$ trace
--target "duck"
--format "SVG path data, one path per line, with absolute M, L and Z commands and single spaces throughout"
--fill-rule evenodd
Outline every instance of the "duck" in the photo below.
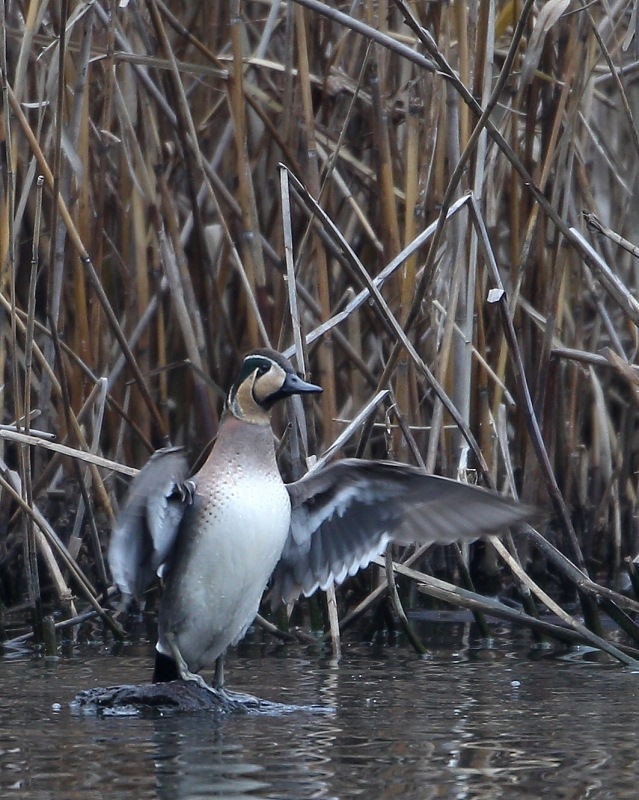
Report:
M 265 588 L 270 584 L 270 599 L 286 603 L 344 581 L 384 552 L 389 543 L 447 543 L 472 540 L 503 531 L 530 518 L 535 510 L 493 491 L 427 473 L 414 466 L 389 461 L 346 458 L 329 463 L 291 483 L 285 483 L 278 467 L 271 412 L 275 405 L 291 395 L 315 395 L 323 389 L 299 376 L 288 359 L 271 349 L 254 349 L 245 356 L 228 395 L 214 446 L 199 471 L 191 477 L 183 450 L 171 446 L 157 451 L 135 477 L 116 519 L 107 553 L 111 572 L 125 602 L 134 596 L 139 602 L 159 575 L 162 584 L 153 682 L 191 681 L 227 700 L 222 659 L 228 647 L 240 641 L 257 615 Z M 200 673 L 206 669 L 215 669 L 213 684 L 207 683 Z

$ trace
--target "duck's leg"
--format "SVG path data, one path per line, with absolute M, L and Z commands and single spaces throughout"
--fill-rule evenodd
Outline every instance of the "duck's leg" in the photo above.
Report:
M 214 690 L 222 697 L 231 702 L 238 702 L 245 706 L 259 706 L 261 701 L 256 697 L 246 693 L 231 691 L 224 688 L 224 653 L 216 659 L 213 683 Z
M 176 639 L 175 634 L 167 631 L 165 638 L 176 664 L 181 679 L 185 681 L 193 682 L 201 688 L 214 694 L 219 697 L 224 697 L 216 688 L 209 686 L 201 675 L 191 672 L 179 649 Z
M 224 655 L 220 655 L 216 660 L 215 665 L 215 669 L 213 682 L 213 686 L 219 691 L 223 690 L 224 682 Z
M 165 633 L 165 638 L 176 664 L 181 680 L 192 682 L 199 687 L 212 694 L 222 703 L 244 706 L 260 706 L 260 700 L 252 695 L 235 692 L 230 692 L 224 688 L 223 656 L 219 656 L 216 660 L 214 679 L 214 685 L 210 686 L 201 675 L 191 672 L 179 649 L 174 633 Z

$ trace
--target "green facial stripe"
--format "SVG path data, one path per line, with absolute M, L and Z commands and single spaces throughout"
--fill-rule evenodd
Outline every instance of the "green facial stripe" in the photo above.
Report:
M 231 397 L 235 397 L 235 396 L 240 385 L 254 372 L 261 367 L 265 367 L 270 368 L 271 362 L 262 356 L 258 355 L 253 355 L 244 359 L 241 369 L 231 391 Z

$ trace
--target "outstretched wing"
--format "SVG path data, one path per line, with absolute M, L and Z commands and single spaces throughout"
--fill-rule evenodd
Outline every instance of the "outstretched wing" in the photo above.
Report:
M 309 597 L 318 587 L 324 589 L 333 581 L 339 583 L 366 565 L 384 550 L 389 541 L 404 543 L 448 543 L 462 540 L 471 541 L 486 534 L 493 533 L 538 514 L 536 510 L 493 492 L 449 479 L 426 474 L 417 468 L 392 462 L 344 459 L 286 486 L 291 496 L 292 516 L 289 537 L 273 575 L 271 597 L 288 602 L 303 594 Z
M 183 515 L 192 501 L 194 484 L 188 480 L 188 464 L 180 448 L 166 448 L 156 452 L 135 477 L 129 489 L 126 500 L 117 517 L 109 545 L 108 558 L 113 579 L 126 599 L 132 595 L 140 602 L 144 593 L 156 578 L 156 574 L 171 552 Z

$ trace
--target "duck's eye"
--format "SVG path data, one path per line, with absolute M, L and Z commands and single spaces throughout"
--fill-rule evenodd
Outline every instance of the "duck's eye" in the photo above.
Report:
M 263 364 L 258 367 L 257 372 L 257 376 L 260 377 L 264 375 L 269 371 L 270 367 L 269 365 Z

